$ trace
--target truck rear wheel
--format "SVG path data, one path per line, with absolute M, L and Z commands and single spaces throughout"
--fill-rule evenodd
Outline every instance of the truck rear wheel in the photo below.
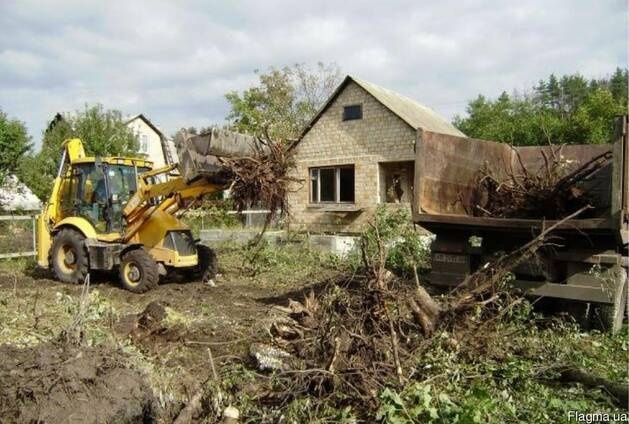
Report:
M 57 278 L 62 282 L 78 284 L 83 282 L 89 271 L 88 255 L 85 243 L 85 237 L 77 231 L 68 228 L 64 228 L 55 235 L 51 249 L 50 261 L 54 272 Z
M 122 255 L 119 271 L 121 283 L 124 288 L 135 293 L 143 293 L 154 288 L 158 285 L 159 277 L 158 266 L 154 259 L 144 249 L 140 248 L 128 251 Z

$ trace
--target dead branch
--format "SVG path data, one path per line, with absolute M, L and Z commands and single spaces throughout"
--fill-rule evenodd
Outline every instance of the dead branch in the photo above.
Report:
M 496 287 L 506 276 L 510 272 L 517 266 L 524 261 L 532 257 L 549 239 L 550 234 L 568 221 L 575 218 L 592 207 L 584 206 L 579 210 L 556 222 L 541 231 L 539 235 L 524 245 L 490 263 L 471 274 L 458 286 L 451 292 L 455 295 L 447 308 L 449 312 L 456 312 L 464 308 L 471 306 L 474 300 L 481 294 L 487 293 Z
M 610 163 L 612 156 L 611 151 L 601 154 L 570 170 L 570 164 L 561 155 L 561 145 L 557 150 L 551 146 L 549 156 L 546 151 L 540 150 L 542 165 L 537 173 L 530 172 L 518 150 L 514 146 L 512 149 L 521 170 L 520 174 L 514 172 L 511 162 L 507 168 L 506 176 L 502 177 L 496 169 L 492 169 L 487 163 L 480 167 L 471 184 L 473 188 L 465 209 L 471 211 L 472 215 L 503 218 L 533 218 L 560 219 L 587 205 L 596 206 L 597 200 L 593 193 L 587 192 L 583 183 L 592 179 Z M 590 214 L 596 213 L 596 208 L 592 208 Z
M 622 382 L 615 382 L 592 373 L 578 367 L 567 365 L 560 365 L 552 368 L 548 371 L 553 371 L 557 373 L 556 380 L 567 383 L 579 383 L 588 388 L 600 388 L 609 394 L 613 399 L 617 406 L 625 408 L 629 403 L 629 384 Z

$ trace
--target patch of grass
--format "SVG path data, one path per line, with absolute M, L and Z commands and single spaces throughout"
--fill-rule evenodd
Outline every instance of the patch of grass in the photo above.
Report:
M 80 297 L 64 291 L 57 291 L 49 287 L 28 286 L 28 288 L 20 287 L 22 277 L 16 273 L 15 277 L 16 291 L 7 290 L 0 300 L 0 344 L 6 343 L 21 346 L 27 346 L 50 340 L 58 336 L 59 332 L 67 327 L 79 310 Z M 90 291 L 88 304 L 83 317 L 84 326 L 83 331 L 89 345 L 94 345 L 110 338 L 111 327 L 118 317 L 115 309 L 108 300 L 101 295 L 98 290 L 94 289 Z
M 258 245 L 253 247 L 232 243 L 225 243 L 218 248 L 219 269 L 228 277 L 239 278 L 246 278 L 258 283 L 276 287 L 294 284 L 313 283 L 324 279 L 334 274 L 348 269 L 348 263 L 333 254 L 321 251 L 313 247 L 304 239 L 295 239 L 274 244 L 262 239 Z
M 559 364 L 572 364 L 604 377 L 617 381 L 629 381 L 628 360 L 629 330 L 626 325 L 618 335 L 603 334 L 598 332 L 584 333 L 574 325 L 554 318 L 550 326 L 541 326 L 536 318 L 524 322 L 512 321 L 502 324 L 484 343 L 481 349 L 469 349 L 464 346 L 465 341 L 453 346 L 452 341 L 457 336 L 443 332 L 436 338 L 436 342 L 417 358 L 414 379 L 401 389 L 387 388 L 380 393 L 379 419 L 385 422 L 408 423 L 418 422 L 435 423 L 464 422 L 476 423 L 493 422 L 566 422 L 569 410 L 585 411 L 618 412 L 608 395 L 599 389 L 585 388 L 577 384 L 556 382 L 553 378 L 552 367 Z
M 4 259 L 0 259 L 0 272 L 9 273 L 24 273 L 29 271 L 35 269 L 37 265 L 35 259 L 32 257 L 20 257 L 18 258 Z

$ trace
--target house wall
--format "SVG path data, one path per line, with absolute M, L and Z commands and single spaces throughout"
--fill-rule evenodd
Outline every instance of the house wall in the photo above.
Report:
M 288 198 L 291 216 L 290 223 L 291 229 L 319 232 L 359 232 L 372 215 L 382 196 L 380 191 L 385 189 L 381 186 L 378 163 L 414 160 L 414 149 L 415 131 L 407 124 L 354 82 L 350 82 L 307 133 L 296 147 L 296 165 L 295 176 L 303 181 Z M 309 204 L 309 167 L 355 164 L 355 205 L 363 210 L 356 212 L 323 212 Z M 363 116 L 362 120 L 342 121 L 343 105 L 362 104 Z
M 149 160 L 153 162 L 155 168 L 161 167 L 165 165 L 165 160 L 162 148 L 160 135 L 156 132 L 141 118 L 137 118 L 127 124 L 134 132 L 138 136 L 138 140 L 141 144 L 141 135 L 147 135 L 148 139 L 147 150 L 145 151 L 140 150 L 139 152 Z

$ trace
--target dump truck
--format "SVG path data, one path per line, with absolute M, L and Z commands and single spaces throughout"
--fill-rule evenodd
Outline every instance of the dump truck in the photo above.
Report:
M 64 142 L 61 160 L 50 197 L 37 221 L 37 261 L 39 266 L 51 269 L 59 280 L 70 283 L 82 283 L 91 271 L 118 271 L 121 283 L 125 289 L 139 294 L 157 286 L 160 277 L 172 270 L 181 271 L 191 279 L 210 280 L 217 272 L 217 259 L 212 249 L 194 240 L 189 227 L 177 217 L 179 213 L 204 196 L 225 189 L 230 182 L 230 176 L 220 164 L 219 157 L 235 157 L 254 154 L 254 138 L 221 130 L 214 129 L 206 134 L 179 138 L 178 143 L 180 162 L 154 169 L 152 163 L 141 158 L 123 157 L 88 157 L 80 139 L 70 139 Z
M 621 327 L 627 306 L 627 281 L 629 230 L 629 161 L 628 120 L 625 116 L 617 119 L 614 138 L 611 143 L 602 145 L 566 145 L 561 148 L 562 159 L 568 164 L 581 164 L 608 151 L 612 152 L 612 160 L 590 180 L 584 182 L 581 188 L 595 200 L 597 214 L 583 218 L 577 217 L 562 223 L 553 233 L 561 239 L 553 247 L 541 249 L 535 257 L 514 269 L 515 280 L 511 283 L 531 296 L 550 298 L 552 303 L 567 306 L 586 325 L 595 325 L 614 332 Z M 484 165 L 505 176 L 522 163 L 530 170 L 540 169 L 541 151 L 552 146 L 531 146 L 513 147 L 503 143 L 441 134 L 418 129 L 416 138 L 414 196 L 412 208 L 414 222 L 436 235 L 431 247 L 432 268 L 429 277 L 431 284 L 449 287 L 458 285 L 470 274 L 501 253 L 512 251 L 528 242 L 544 229 L 558 222 L 541 219 L 476 216 L 465 205 L 474 194 L 475 176 Z

